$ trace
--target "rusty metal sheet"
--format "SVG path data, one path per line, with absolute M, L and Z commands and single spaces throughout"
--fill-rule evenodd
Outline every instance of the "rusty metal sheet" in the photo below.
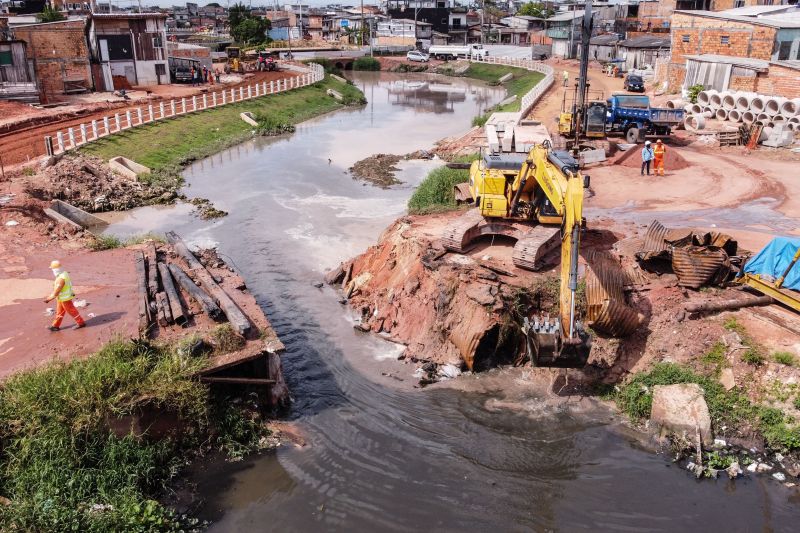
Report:
M 637 259 L 645 261 L 659 257 L 667 257 L 668 253 L 668 245 L 665 240 L 668 231 L 666 227 L 662 225 L 659 221 L 653 220 L 645 233 L 640 250 L 635 254 Z
M 625 300 L 624 287 L 633 283 L 628 274 L 615 259 L 604 253 L 597 253 L 590 256 L 586 279 L 587 319 L 588 325 L 598 331 L 617 337 L 623 337 L 632 334 L 643 320 L 643 316 L 627 304 Z
M 697 289 L 705 285 L 718 282 L 730 272 L 730 263 L 727 253 L 721 248 L 706 246 L 689 246 L 681 248 L 674 248 L 672 255 L 672 267 L 677 277 L 679 286 Z

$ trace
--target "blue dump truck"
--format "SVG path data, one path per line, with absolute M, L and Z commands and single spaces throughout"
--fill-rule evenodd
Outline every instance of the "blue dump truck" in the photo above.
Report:
M 680 109 L 652 108 L 648 96 L 624 94 L 616 94 L 607 99 L 606 122 L 606 130 L 608 134 L 620 133 L 624 135 L 627 142 L 632 143 L 643 142 L 647 135 L 665 136 L 670 135 L 672 130 L 682 123 L 684 119 L 684 110 Z

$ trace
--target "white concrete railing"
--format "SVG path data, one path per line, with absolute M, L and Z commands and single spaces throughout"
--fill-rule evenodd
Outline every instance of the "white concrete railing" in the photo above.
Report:
M 324 69 L 320 64 L 311 63 L 306 67 L 292 66 L 289 70 L 305 73 L 298 76 L 227 89 L 166 102 L 162 101 L 156 105 L 150 104 L 146 106 L 108 116 L 57 132 L 52 142 L 52 154 L 60 154 L 104 137 L 147 124 L 188 114 L 302 87 L 316 83 L 324 79 Z M 46 136 L 44 144 L 48 145 Z
M 483 57 L 475 56 L 471 61 L 515 67 L 537 72 L 544 74 L 545 76 L 540 82 L 527 93 L 520 98 L 520 118 L 524 117 L 554 82 L 554 69 L 550 66 L 543 63 L 526 59 L 488 56 Z

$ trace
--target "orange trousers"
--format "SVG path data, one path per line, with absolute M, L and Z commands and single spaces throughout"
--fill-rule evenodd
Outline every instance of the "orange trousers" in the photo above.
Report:
M 70 314 L 78 325 L 83 325 L 85 322 L 74 305 L 72 299 L 67 301 L 58 301 L 57 306 L 55 319 L 51 326 L 59 328 L 66 313 Z
M 660 158 L 656 156 L 653 161 L 654 165 L 654 174 L 663 176 L 664 174 L 664 159 L 665 158 L 661 157 Z

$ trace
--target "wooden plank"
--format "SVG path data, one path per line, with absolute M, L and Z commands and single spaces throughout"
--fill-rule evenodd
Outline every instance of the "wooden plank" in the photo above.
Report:
M 237 332 L 241 335 L 246 336 L 251 329 L 251 325 L 249 320 L 232 299 L 214 280 L 211 274 L 196 258 L 191 252 L 181 238 L 175 232 L 167 232 L 166 236 L 168 241 L 172 244 L 175 250 L 181 257 L 185 259 L 197 278 L 211 297 L 217 302 L 219 306 L 224 312 L 228 320 Z
M 174 264 L 169 264 L 169 269 L 172 276 L 186 293 L 199 303 L 203 309 L 212 319 L 216 320 L 222 317 L 222 311 L 213 300 L 213 299 L 197 286 L 181 268 Z
M 145 252 L 147 261 L 148 283 L 148 292 L 150 299 L 154 299 L 159 291 L 157 259 L 157 254 L 154 242 L 150 241 L 145 248 Z
M 134 256 L 135 266 L 137 278 L 138 309 L 139 319 L 139 330 L 143 333 L 148 330 L 151 320 L 151 316 L 149 306 L 147 284 L 147 278 L 144 254 L 140 251 L 135 251 Z
M 169 269 L 165 263 L 158 263 L 158 268 L 161 280 L 173 320 L 177 325 L 184 326 L 187 322 L 187 317 L 185 312 L 177 290 L 175 286 L 171 275 Z

